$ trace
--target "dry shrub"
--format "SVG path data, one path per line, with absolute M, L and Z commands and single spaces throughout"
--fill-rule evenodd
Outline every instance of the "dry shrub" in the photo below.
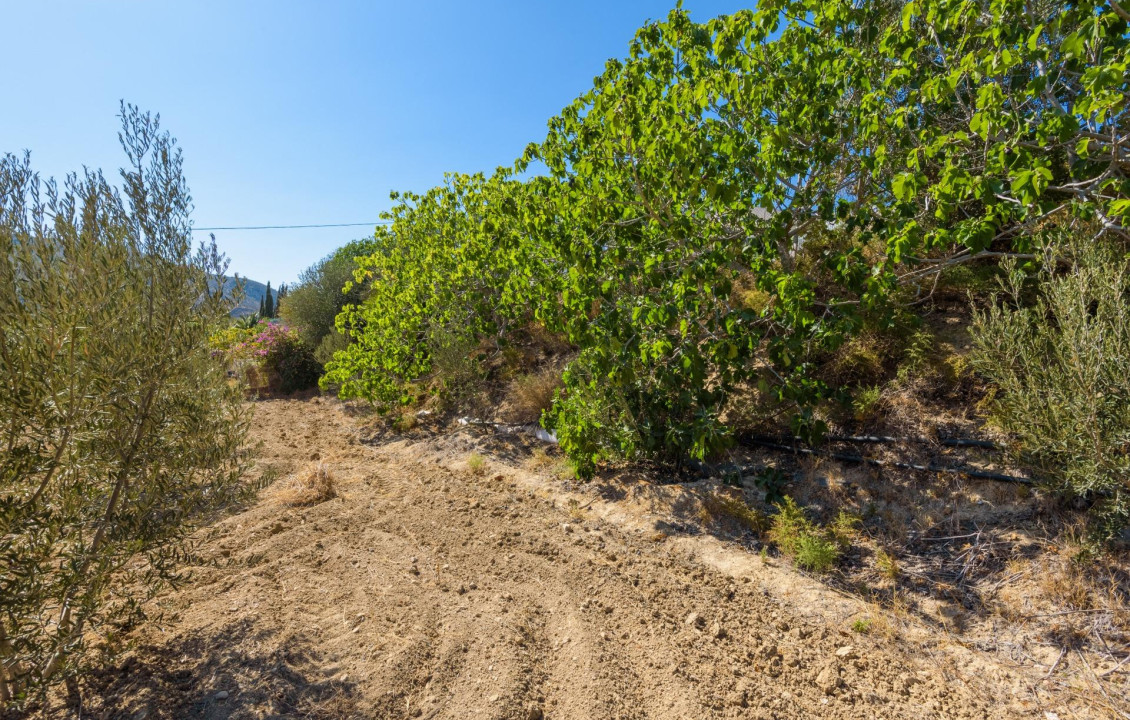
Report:
M 294 480 L 289 486 L 280 491 L 278 500 L 289 506 L 308 506 L 317 504 L 337 497 L 334 478 L 329 468 L 323 463 L 314 463 L 305 468 Z
M 508 402 L 513 419 L 518 422 L 535 422 L 540 419 L 542 411 L 551 407 L 556 390 L 561 386 L 561 371 L 555 368 L 547 368 L 518 377 L 509 385 Z

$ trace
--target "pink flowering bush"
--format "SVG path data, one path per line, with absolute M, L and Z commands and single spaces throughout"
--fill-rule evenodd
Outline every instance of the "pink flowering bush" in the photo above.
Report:
M 315 359 L 312 351 L 301 339 L 297 331 L 283 324 L 263 320 L 251 328 L 230 327 L 216 333 L 211 338 L 212 354 L 227 357 L 233 371 L 246 382 L 250 389 L 275 391 L 287 394 L 315 386 L 322 372 L 322 366 Z

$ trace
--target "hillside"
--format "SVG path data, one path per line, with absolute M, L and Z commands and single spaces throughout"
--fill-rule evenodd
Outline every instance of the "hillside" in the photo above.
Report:
M 243 282 L 243 296 L 241 302 L 232 309 L 230 313 L 232 317 L 241 317 L 253 314 L 258 311 L 260 303 L 266 292 L 266 285 L 248 278 L 236 277 L 225 278 L 224 292 L 226 297 L 231 298 L 234 294 L 238 283 Z

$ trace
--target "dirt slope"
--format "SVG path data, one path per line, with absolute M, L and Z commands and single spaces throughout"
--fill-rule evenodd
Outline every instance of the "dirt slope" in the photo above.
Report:
M 885 641 L 849 632 L 845 599 L 821 596 L 788 568 L 765 568 L 755 554 L 730 553 L 702 538 L 669 539 L 654 531 L 654 519 L 605 500 L 570 504 L 554 481 L 495 456 L 478 475 L 465 464 L 478 439 L 467 433 L 428 440 L 365 444 L 357 422 L 336 402 L 319 400 L 259 402 L 255 430 L 264 442 L 260 461 L 288 473 L 314 460 L 327 463 L 337 478 L 339 497 L 309 508 L 287 508 L 278 501 L 286 476 L 264 491 L 255 507 L 220 522 L 201 535 L 201 553 L 215 565 L 198 568 L 193 581 L 161 602 L 168 616 L 163 626 L 139 630 L 134 651 L 86 691 L 84 716 L 111 718 L 563 718 L 961 718 L 1044 717 L 1044 709 L 1026 706 L 1007 672 L 954 655 L 927 653 L 905 640 Z

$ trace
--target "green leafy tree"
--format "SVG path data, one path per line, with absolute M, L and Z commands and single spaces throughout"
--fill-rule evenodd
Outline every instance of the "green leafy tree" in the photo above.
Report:
M 558 276 L 548 258 L 538 252 L 540 245 L 521 224 L 529 187 L 500 175 L 489 179 L 479 175 L 450 175 L 447 184 L 420 195 L 393 196 L 402 202 L 387 216 L 391 224 L 378 227 L 374 240 L 377 251 L 359 258 L 355 279 L 369 284 L 367 297 L 361 304 L 344 306 L 336 321 L 338 329 L 347 335 L 350 343 L 327 364 L 322 387 L 337 387 L 342 397 L 363 397 L 385 405 L 406 400 L 406 385 L 431 372 L 434 348 L 476 344 L 480 341 L 503 343 L 511 330 L 531 320 L 533 300 L 553 288 Z
M 145 600 L 177 577 L 188 535 L 199 520 L 242 494 L 243 447 L 247 423 L 239 389 L 232 387 L 206 344 L 211 328 L 228 323 L 229 303 L 222 297 L 225 262 L 213 243 L 194 249 L 191 240 L 191 200 L 181 172 L 181 155 L 172 138 L 159 130 L 159 118 L 123 104 L 120 139 L 128 161 L 120 191 L 94 170 L 43 183 L 31 169 L 28 156 L 0 158 L 0 443 L 0 701 L 21 706 L 54 681 L 75 676 L 89 640 L 137 617 Z
M 335 319 L 345 306 L 358 304 L 365 297 L 367 282 L 354 282 L 354 272 L 357 267 L 355 258 L 370 255 L 375 247 L 372 240 L 353 241 L 335 251 L 302 272 L 297 285 L 293 288 L 287 287 L 286 302 L 281 305 L 280 314 L 287 324 L 299 331 L 303 341 L 319 355 L 319 360 L 325 362 L 332 358 L 333 351 L 344 348 L 346 339 L 336 330 Z
M 610 61 L 591 89 L 551 120 L 547 139 L 528 148 L 514 170 L 544 167 L 545 175 L 520 181 L 508 170 L 489 178 L 457 176 L 425 195 L 405 195 L 376 236 L 378 251 L 360 262 L 359 273 L 373 284 L 369 300 L 344 309 L 337 322 L 352 341 L 328 366 L 326 381 L 345 393 L 387 402 L 406 399 L 405 388 L 433 370 L 427 338 L 444 326 L 474 342 L 505 343 L 513 329 L 534 318 L 581 349 L 547 422 L 584 475 L 607 457 L 705 457 L 728 444 L 727 406 L 751 391 L 795 415 L 794 430 L 817 437 L 823 428 L 814 410 L 839 391 L 820 382 L 816 365 L 861 328 L 890 325 L 899 307 L 929 297 L 941 271 L 962 263 L 1033 258 L 1030 235 L 1044 223 L 1097 222 L 1100 237 L 1128 237 L 1128 38 L 1126 13 L 1116 2 L 1018 2 L 1014 0 L 765 0 L 756 9 L 695 24 L 681 8 L 639 30 L 625 59 Z

